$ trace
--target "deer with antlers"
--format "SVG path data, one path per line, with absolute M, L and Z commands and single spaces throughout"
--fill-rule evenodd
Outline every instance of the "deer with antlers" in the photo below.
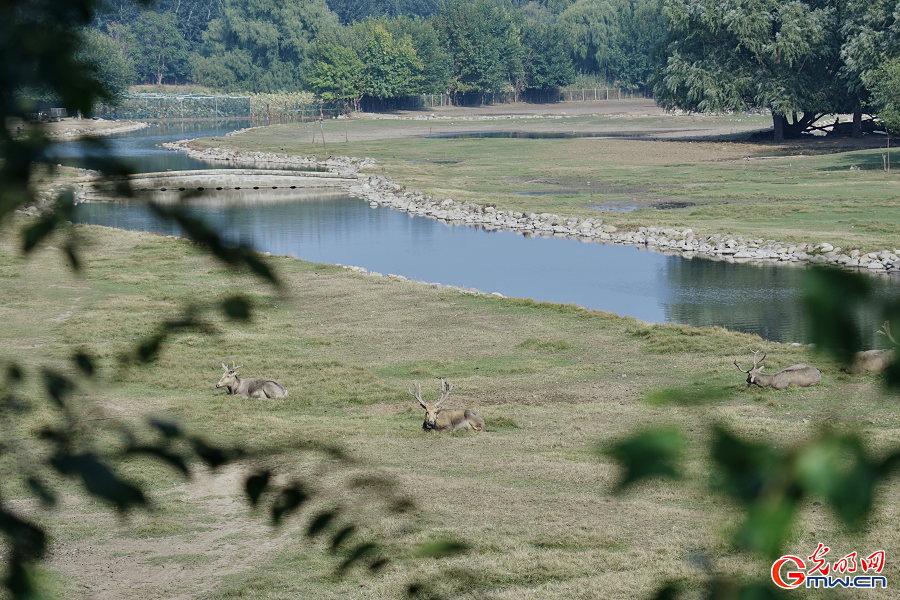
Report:
M 887 369 L 893 363 L 895 356 L 894 349 L 880 349 L 855 352 L 853 363 L 844 370 L 851 374 L 859 374 L 869 372 L 881 372 Z M 875 333 L 883 335 L 895 346 L 898 345 L 897 341 L 892 337 L 890 329 L 890 321 L 885 321 L 880 330 Z
M 288 396 L 288 392 L 286 388 L 275 381 L 257 378 L 239 378 L 237 370 L 244 365 L 235 366 L 234 360 L 231 370 L 222 362 L 224 373 L 215 387 L 220 388 L 225 387 L 231 395 L 237 395 L 247 398 L 257 398 L 261 399 L 274 398 L 284 398 Z
M 409 390 L 410 395 L 415 397 L 426 412 L 422 428 L 427 431 L 450 432 L 461 430 L 485 431 L 485 423 L 482 417 L 472 410 L 464 409 L 441 410 L 440 405 L 447 400 L 453 388 L 453 384 L 441 379 L 441 397 L 436 403 L 429 404 L 422 400 L 420 385 L 418 381 L 414 381 L 414 389 Z
M 761 358 L 756 357 L 759 351 L 753 351 L 754 356 L 753 365 L 750 370 L 742 370 L 735 359 L 733 364 L 742 372 L 748 374 L 747 383 L 756 385 L 762 388 L 771 387 L 778 390 L 785 389 L 791 385 L 806 387 L 817 384 L 821 378 L 821 372 L 816 368 L 804 363 L 796 364 L 774 374 L 765 374 L 761 372 L 764 366 L 757 366 L 767 357 L 765 352 Z

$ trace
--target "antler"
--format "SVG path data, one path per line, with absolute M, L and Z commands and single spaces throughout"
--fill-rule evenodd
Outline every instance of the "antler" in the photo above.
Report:
M 750 350 L 754 354 L 753 365 L 750 370 L 744 370 L 740 368 L 736 361 L 736 359 L 733 361 L 735 366 L 742 372 L 749 374 L 751 370 L 756 369 L 758 364 L 764 360 L 766 356 L 765 352 L 762 358 L 756 359 L 759 350 L 755 351 Z M 757 370 L 761 370 L 765 367 L 761 367 Z
M 235 366 L 235 361 L 232 361 L 232 365 L 231 371 L 235 371 L 243 366 L 244 365 L 241 365 Z
M 442 378 L 440 378 L 441 384 L 441 392 L 442 394 L 440 400 L 434 406 L 439 407 L 449 396 L 453 388 L 453 384 L 446 381 Z
M 755 351 L 752 351 L 754 355 L 753 369 L 754 368 L 756 368 L 758 363 L 762 362 L 766 357 L 767 353 L 764 353 L 762 358 L 757 359 L 756 356 L 758 354 L 759 350 Z
M 881 329 L 876 333 L 884 335 L 895 345 L 898 345 L 898 343 L 892 336 L 890 330 L 890 322 L 886 320 Z
M 427 408 L 426 403 L 422 400 L 421 395 L 420 385 L 418 381 L 414 381 L 414 386 L 415 392 L 408 390 L 409 394 L 415 397 L 422 406 L 423 408 Z
M 733 363 L 741 372 L 749 374 L 750 370 L 746 370 L 746 371 L 740 368 L 736 361 L 736 359 L 734 359 Z
M 229 370 L 225 363 L 221 363 L 223 370 L 227 372 Z

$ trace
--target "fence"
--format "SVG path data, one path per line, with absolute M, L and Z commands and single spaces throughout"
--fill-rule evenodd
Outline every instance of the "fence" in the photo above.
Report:
M 320 116 L 333 117 L 346 112 L 345 107 L 338 103 L 308 102 L 314 98 L 308 93 L 277 95 L 207 95 L 141 93 L 127 95 L 119 106 L 100 104 L 95 107 L 94 115 L 108 119 L 151 119 L 246 118 L 269 121 L 304 121 L 317 120 Z M 395 110 L 419 110 L 448 106 L 473 106 L 503 104 L 518 102 L 537 103 L 577 102 L 646 98 L 653 98 L 652 92 L 644 86 L 635 88 L 589 88 L 542 90 L 526 90 L 518 92 L 473 92 L 446 94 L 422 94 L 383 99 L 366 96 L 361 99 L 358 107 L 365 112 L 383 112 Z
M 537 103 L 580 102 L 644 98 L 653 98 L 652 91 L 645 86 L 633 88 L 591 88 L 540 90 L 526 90 L 518 92 L 472 92 L 445 94 L 425 94 L 383 99 L 365 96 L 359 102 L 360 110 L 366 112 L 381 112 L 395 110 L 413 110 L 447 106 L 472 106 L 502 104 L 518 102 Z
M 631 99 L 639 98 L 650 99 L 654 97 L 651 89 L 647 85 L 633 88 L 603 88 L 599 87 L 591 88 L 582 88 L 559 90 L 559 102 L 576 102 L 612 100 Z
M 225 95 L 203 95 L 141 93 L 126 95 L 120 105 L 98 104 L 94 109 L 94 115 L 107 119 L 150 119 L 251 118 L 251 98 L 247 96 Z

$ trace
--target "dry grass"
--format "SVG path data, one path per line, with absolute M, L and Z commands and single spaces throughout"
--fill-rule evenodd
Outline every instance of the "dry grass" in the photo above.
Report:
M 732 550 L 726 537 L 738 514 L 706 493 L 705 426 L 720 421 L 747 438 L 789 445 L 816 434 L 825 422 L 863 432 L 876 450 L 896 443 L 900 422 L 895 403 L 883 396 L 875 376 L 842 376 L 832 362 L 809 351 L 717 328 L 653 325 L 577 307 L 464 295 L 411 282 L 395 282 L 281 257 L 269 259 L 287 283 L 284 297 L 225 271 L 185 241 L 79 225 L 92 247 L 83 277 L 72 277 L 58 252 L 45 248 L 26 261 L 19 257 L 9 234 L 0 241 L 0 272 L 5 297 L 0 352 L 29 368 L 46 364 L 71 373 L 68 358 L 75 347 L 89 351 L 101 366 L 98 384 L 83 383 L 74 401 L 81 415 L 137 427 L 145 414 L 171 414 L 193 432 L 273 454 L 254 464 L 272 467 L 285 479 L 301 476 L 322 492 L 321 506 L 343 506 L 368 534 L 404 556 L 415 544 L 451 537 L 467 541 L 472 552 L 452 559 L 402 559 L 374 577 L 356 570 L 340 582 L 324 576 L 335 561 L 303 536 L 303 519 L 273 530 L 240 499 L 240 481 L 253 464 L 186 481 L 146 460 L 122 460 L 121 470 L 153 491 L 159 511 L 118 522 L 69 482 L 53 482 L 69 495 L 59 511 L 34 513 L 51 527 L 56 539 L 48 566 L 68 598 L 396 598 L 415 577 L 429 582 L 441 595 L 470 598 L 632 598 L 649 596 L 661 579 L 683 577 L 696 582 L 704 576 L 693 557 L 706 554 L 717 571 L 764 578 L 769 566 Z M 668 423 L 681 427 L 689 437 L 688 482 L 647 484 L 623 496 L 610 495 L 618 470 L 598 449 L 634 431 Z M 116 357 L 186 301 L 208 308 L 236 289 L 252 296 L 258 309 L 251 325 L 232 323 L 206 312 L 215 335 L 187 332 L 174 336 L 157 362 L 145 368 L 120 368 Z M 809 503 L 791 543 L 792 552 L 812 551 L 817 541 L 828 542 L 836 552 L 887 550 L 889 581 L 895 580 L 899 497 L 891 487 L 866 532 L 856 537 L 843 533 L 823 506 Z M 352 472 L 385 474 L 419 507 L 408 517 L 383 512 L 376 489 L 345 494 L 348 474 L 291 446 L 310 441 L 337 443 L 363 462 Z M 438 436 L 421 431 L 422 412 L 406 391 L 413 378 L 435 393 L 439 376 L 456 384 L 448 406 L 474 408 L 487 420 L 488 433 Z M 801 361 L 819 365 L 824 375 L 819 387 L 783 391 L 747 390 L 730 360 L 746 355 L 749 347 L 766 349 L 774 368 Z M 220 395 L 213 388 L 224 362 L 244 363 L 243 374 L 275 378 L 291 391 L 285 400 L 246 400 Z M 681 408 L 648 403 L 667 389 L 703 385 L 719 390 L 720 398 L 709 404 Z M 8 455 L 0 456 L 0 493 L 5 499 L 23 498 Z M 33 376 L 22 396 L 36 407 L 46 406 Z M 53 417 L 42 407 L 25 420 L 26 432 Z M 113 431 L 99 436 L 100 447 L 113 448 L 120 443 Z

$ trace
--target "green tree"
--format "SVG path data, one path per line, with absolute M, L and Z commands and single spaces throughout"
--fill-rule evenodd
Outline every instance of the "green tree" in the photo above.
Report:
M 160 85 L 167 79 L 182 82 L 189 76 L 189 58 L 188 45 L 176 25 L 175 14 L 166 12 L 143 11 L 138 18 L 125 27 L 125 35 L 129 40 L 129 52 L 138 74 L 139 80 L 144 83 L 153 83 Z
M 452 58 L 442 47 L 437 33 L 430 22 L 418 17 L 400 17 L 393 19 L 382 19 L 378 21 L 396 39 L 403 36 L 409 36 L 416 54 L 422 64 L 421 74 L 417 88 L 414 93 L 436 94 L 445 93 L 449 90 L 451 79 Z
M 841 42 L 840 26 L 843 3 L 837 0 L 797 0 L 787 3 L 777 0 L 746 2 L 738 0 L 664 0 L 663 4 L 668 20 L 668 36 L 662 65 L 653 85 L 657 100 L 663 107 L 708 112 L 766 108 L 772 110 L 775 140 L 798 135 L 825 114 L 854 111 L 860 99 L 849 94 L 847 80 L 841 77 Z
M 569 32 L 570 48 L 579 70 L 597 74 L 609 81 L 631 84 L 644 84 L 648 82 L 654 66 L 653 51 L 665 32 L 663 16 L 655 0 L 578 0 L 560 15 L 560 21 Z
M 403 17 L 427 17 L 437 13 L 440 4 L 439 0 L 327 0 L 329 8 L 337 14 L 343 24 L 350 24 L 376 17 L 386 17 L 390 18 Z
M 900 134 L 900 58 L 894 58 L 883 62 L 880 67 L 867 74 L 868 88 L 871 93 L 871 100 L 870 104 L 891 134 Z
M 461 92 L 489 92 L 515 88 L 523 74 L 519 33 L 510 13 L 498 3 L 487 0 L 477 0 L 470 2 L 463 0 L 450 0 L 442 6 L 439 16 L 435 19 L 435 28 L 453 60 L 453 77 L 450 91 Z
M 563 26 L 532 23 L 523 26 L 522 33 L 524 80 L 524 88 L 542 90 L 562 87 L 571 83 L 575 76 L 575 72 L 570 56 L 566 30 Z
M 366 25 L 367 32 L 365 49 L 362 54 L 361 58 L 365 66 L 365 75 L 363 90 L 365 94 L 379 98 L 389 98 L 403 96 L 418 90 L 423 66 L 413 47 L 410 36 L 402 35 L 397 39 L 380 24 L 374 22 Z
M 103 87 L 111 93 L 115 99 L 121 99 L 138 77 L 133 63 L 123 51 L 120 45 L 109 36 L 94 29 L 86 29 L 83 33 L 82 47 L 76 57 L 82 62 L 92 66 L 96 73 L 97 79 L 102 83 Z
M 328 42 L 323 40 L 314 44 L 310 50 L 308 65 L 305 76 L 306 85 L 326 100 L 342 100 L 349 103 L 354 110 L 358 110 L 358 103 L 363 94 L 364 65 L 354 48 L 335 42 Z
M 841 73 L 847 78 L 851 93 L 862 98 L 868 111 L 878 115 L 892 131 L 897 132 L 897 107 L 895 99 L 900 91 L 897 87 L 897 67 L 895 62 L 900 56 L 900 21 L 895 2 L 887 0 L 849 0 L 844 7 L 846 17 L 842 23 L 842 35 L 845 41 L 840 52 L 845 63 Z
M 302 68 L 309 45 L 321 31 L 338 25 L 336 17 L 322 0 L 226 0 L 221 17 L 210 22 L 201 50 L 191 58 L 195 82 L 213 87 L 263 92 L 300 90 L 302 82 Z
M 174 16 L 175 25 L 187 43 L 190 50 L 196 50 L 202 41 L 202 34 L 208 27 L 210 21 L 221 16 L 222 0 L 155 0 L 150 10 L 161 14 L 170 13 Z M 92 23 L 95 28 L 101 31 L 110 24 L 131 25 L 147 9 L 141 2 L 134 0 L 107 0 L 94 15 Z

